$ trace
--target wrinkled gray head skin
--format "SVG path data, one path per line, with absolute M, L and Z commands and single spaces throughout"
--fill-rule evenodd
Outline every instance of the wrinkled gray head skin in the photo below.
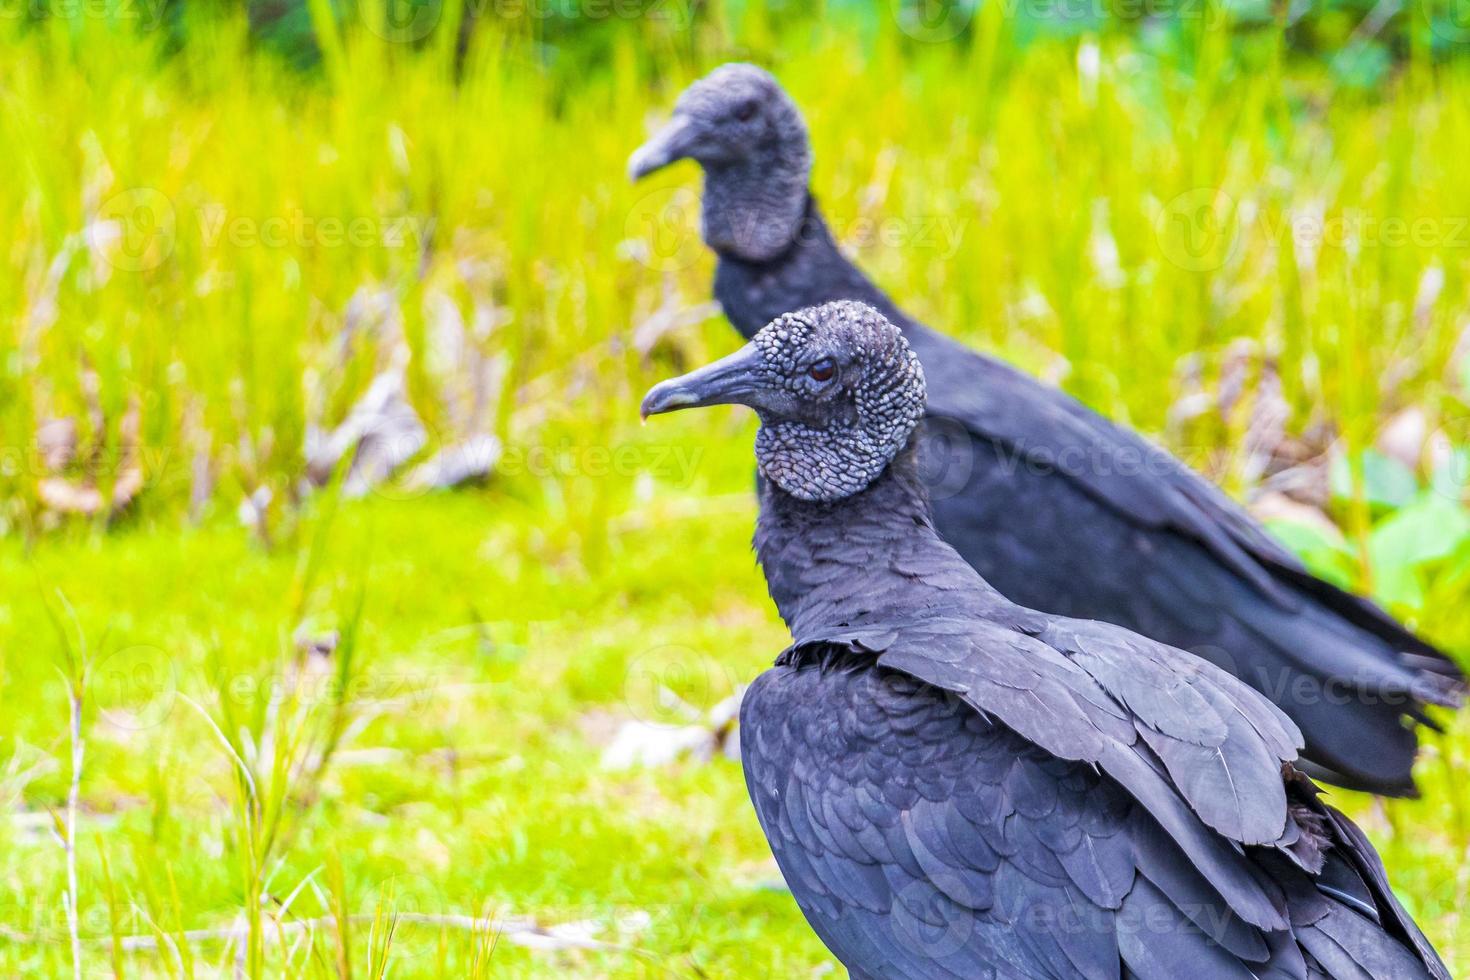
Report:
M 658 384 L 644 397 L 643 416 L 715 404 L 744 404 L 758 411 L 762 424 L 755 444 L 760 472 L 784 491 L 802 500 L 832 502 L 867 489 L 906 444 L 925 408 L 925 385 L 921 365 L 898 329 L 873 308 L 854 301 L 839 301 L 783 315 L 766 326 L 740 351 L 687 375 Z
M 635 180 L 684 158 L 694 159 L 704 168 L 703 237 L 711 249 L 749 261 L 769 261 L 788 248 L 800 230 L 806 206 L 811 153 L 806 126 L 796 106 L 770 73 L 748 63 L 725 64 L 687 88 L 676 103 L 670 122 L 629 158 L 629 173 Z

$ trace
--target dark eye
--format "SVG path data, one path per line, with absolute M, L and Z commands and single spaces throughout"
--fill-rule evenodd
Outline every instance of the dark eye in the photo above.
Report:
M 835 366 L 831 358 L 824 358 L 810 365 L 807 372 L 810 378 L 819 382 L 829 381 L 835 375 Z
M 757 104 L 752 100 L 746 100 L 738 105 L 735 110 L 735 116 L 738 121 L 742 122 L 746 122 L 752 119 L 755 115 L 757 111 Z

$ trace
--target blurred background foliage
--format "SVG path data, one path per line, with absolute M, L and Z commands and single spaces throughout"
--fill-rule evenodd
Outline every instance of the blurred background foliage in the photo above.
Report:
M 595 918 L 620 948 L 558 947 L 560 974 L 655 976 L 651 948 L 681 976 L 800 975 L 831 966 L 774 878 L 734 763 L 688 761 L 634 773 L 600 769 L 600 750 L 639 709 L 628 683 L 641 657 L 676 650 L 654 673 L 702 718 L 785 643 L 749 559 L 751 418 L 731 411 L 638 426 L 636 400 L 655 379 L 731 349 L 735 338 L 708 300 L 713 263 L 700 244 L 692 164 L 630 186 L 624 161 L 689 80 L 734 57 L 771 66 L 807 113 L 816 152 L 814 186 L 843 246 L 920 319 L 1015 362 L 1163 443 L 1248 504 L 1326 577 L 1372 594 L 1452 651 L 1470 650 L 1470 181 L 1470 8 L 1456 0 L 1267 4 L 1190 0 L 776 4 L 643 0 L 440 0 L 427 4 L 14 0 L 0 9 L 0 136 L 13 172 L 0 198 L 0 555 L 0 670 L 0 849 L 1 973 L 67 973 L 64 856 L 47 834 L 70 800 L 67 705 L 78 702 L 90 760 L 76 791 L 88 960 L 133 963 L 145 977 L 231 970 L 237 936 L 247 975 L 343 975 L 341 950 L 375 964 L 372 918 L 387 880 L 420 874 L 437 911 L 464 917 L 493 907 L 563 925 Z M 1421 802 L 1347 801 L 1383 850 L 1407 901 L 1460 969 L 1470 962 L 1470 812 L 1463 800 L 1470 741 L 1462 720 L 1427 746 Z M 482 975 L 478 940 L 429 925 L 396 941 L 419 952 L 393 975 Z M 476 449 L 478 489 L 457 495 L 432 489 L 436 454 Z M 274 922 L 335 920 L 339 944 L 268 945 Z M 545 976 L 549 961 L 520 948 L 497 953 L 497 975 Z M 350 706 L 300 689 L 367 672 Z M 57 668 L 95 660 L 90 692 Z M 203 944 L 200 964 L 152 952 Z
M 1396 417 L 1387 459 L 1427 493 L 1458 487 L 1465 467 L 1463 322 L 1470 194 L 1460 177 L 1470 36 L 1442 1 L 1268 5 L 1211 0 L 1012 0 L 987 4 L 777 4 L 636 0 L 460 0 L 188 5 L 161 0 L 31 0 L 0 27 L 8 65 L 2 132 L 24 178 L 0 190 L 0 216 L 17 276 L 0 296 L 9 323 L 0 419 L 10 453 L 0 471 L 0 526 L 29 538 L 51 529 L 235 510 L 267 540 L 290 531 L 295 505 L 338 474 L 359 490 L 443 450 L 483 444 L 489 453 L 586 441 L 639 444 L 623 406 L 660 369 L 727 344 L 704 299 L 710 272 L 685 169 L 635 189 L 622 180 L 622 160 L 686 82 L 722 59 L 747 58 L 775 67 L 813 119 L 818 188 L 847 247 L 927 319 L 1011 358 L 1164 442 L 1235 493 L 1258 497 L 1327 575 L 1374 589 L 1373 555 L 1392 554 L 1415 566 L 1446 558 L 1374 547 L 1376 443 Z M 605 552 L 607 516 L 629 505 L 636 481 L 565 474 L 518 480 L 503 467 L 503 489 L 567 502 L 587 561 Z M 375 418 L 404 421 L 390 461 L 363 461 L 361 430 Z M 1407 595 L 1417 570 L 1380 574 L 1388 601 Z
M 1190 22 L 1216 17 L 1228 19 L 1237 51 L 1282 35 L 1294 55 L 1331 68 L 1335 81 L 1360 88 L 1374 85 L 1416 51 L 1437 58 L 1458 57 L 1470 35 L 1470 11 L 1462 0 L 1029 0 L 994 0 L 1012 23 L 1014 46 L 1084 36 L 1129 35 L 1144 48 L 1188 57 L 1195 35 Z M 465 45 L 483 20 L 503 29 L 523 30 L 533 37 L 542 63 L 581 73 L 606 62 L 619 36 L 646 39 L 646 23 L 660 21 L 677 32 L 698 32 L 755 22 L 775 33 L 807 28 L 834 18 L 871 39 L 896 25 L 917 43 L 969 41 L 986 0 L 826 0 L 817 4 L 778 0 L 603 0 L 391 0 L 373 10 L 394 40 L 421 44 L 435 26 L 458 11 L 460 41 Z M 320 43 L 308 0 L 248 0 L 234 4 L 213 0 L 218 11 L 243 10 L 255 38 L 303 68 L 320 62 Z M 176 46 L 186 34 L 185 0 L 158 0 L 149 16 L 166 25 Z M 340 23 L 365 13 L 353 0 L 327 0 L 333 21 Z M 55 10 L 36 3 L 27 8 L 30 19 L 51 17 Z

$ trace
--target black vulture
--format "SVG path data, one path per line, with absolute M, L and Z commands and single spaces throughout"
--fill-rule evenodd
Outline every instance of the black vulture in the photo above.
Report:
M 930 411 L 920 437 L 921 471 L 930 485 L 938 531 L 992 585 L 1021 605 L 1070 616 L 1105 620 L 1205 657 L 1265 693 L 1302 728 L 1309 771 L 1339 785 L 1391 795 L 1412 795 L 1417 723 L 1429 723 L 1425 705 L 1458 705 L 1464 676 L 1444 653 L 1412 634 L 1375 604 L 1317 578 L 1230 498 L 1163 450 L 1000 361 L 980 354 L 912 320 L 840 253 L 807 186 L 812 154 L 799 109 L 768 73 L 748 64 L 723 65 L 683 93 L 668 124 L 630 157 L 630 174 L 636 179 L 684 157 L 704 168 L 703 237 L 719 256 L 713 291 L 733 325 L 747 338 L 782 313 L 841 298 L 865 301 L 898 325 L 926 368 Z
M 1293 765 L 1301 734 L 1270 702 L 1226 672 L 1194 656 L 1112 625 L 1027 610 L 1001 596 L 939 536 L 917 467 L 915 430 L 924 415 L 924 370 L 900 332 L 872 307 L 846 301 L 781 316 L 735 354 L 650 390 L 643 415 L 714 404 L 747 404 L 760 414 L 755 456 L 764 482 L 755 548 L 793 642 L 749 688 L 740 711 L 741 750 L 748 789 L 781 871 L 811 926 L 855 978 L 1141 978 L 1448 978 L 1444 964 L 1394 896 L 1373 846 Z

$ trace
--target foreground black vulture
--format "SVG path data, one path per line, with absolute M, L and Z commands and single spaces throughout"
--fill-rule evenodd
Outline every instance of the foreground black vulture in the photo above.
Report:
M 1392 795 L 1412 794 L 1417 722 L 1427 722 L 1425 704 L 1457 705 L 1463 675 L 1443 653 L 1413 635 L 1377 606 L 1313 576 L 1238 505 L 1167 453 L 998 360 L 974 352 L 910 319 L 839 252 L 807 187 L 811 156 L 805 125 L 797 108 L 769 74 L 751 65 L 722 66 L 681 95 L 670 123 L 631 156 L 630 172 L 636 179 L 681 158 L 693 158 L 704 168 L 703 236 L 719 257 L 714 290 L 732 324 L 747 338 L 781 313 L 840 298 L 868 302 L 900 327 L 928 372 L 930 413 L 919 446 L 939 533 L 996 588 L 1021 605 L 1066 615 L 1106 620 L 1206 657 L 1266 694 L 1302 728 L 1313 773 L 1341 785 Z
M 794 642 L 749 688 L 741 710 L 741 749 L 749 792 L 780 868 L 810 924 L 855 978 L 1252 978 L 1445 978 L 1449 972 L 1393 895 L 1372 845 L 1292 765 L 1301 736 L 1290 721 L 1257 693 L 1203 660 L 1111 625 L 1021 609 L 994 590 L 937 535 L 925 489 L 917 477 L 913 434 L 924 413 L 924 372 L 899 331 L 869 306 L 842 301 L 778 318 L 736 354 L 648 392 L 643 415 L 714 404 L 748 404 L 761 416 L 756 452 L 764 488 L 755 545 L 772 594 Z

